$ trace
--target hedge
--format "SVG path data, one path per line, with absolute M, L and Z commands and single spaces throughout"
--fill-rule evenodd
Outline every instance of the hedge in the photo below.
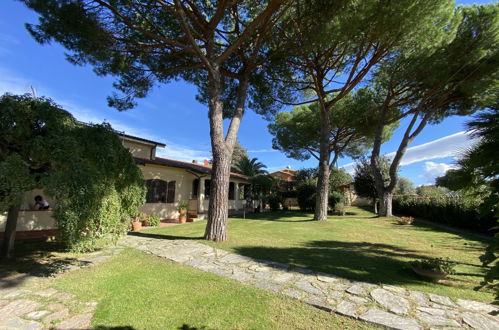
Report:
M 403 196 L 395 196 L 393 199 L 393 211 L 398 214 L 417 217 L 422 217 L 434 222 L 488 234 L 491 234 L 490 228 L 495 225 L 495 221 L 490 214 L 485 215 L 480 212 L 480 207 L 481 201 L 475 199 L 463 197 L 425 197 Z

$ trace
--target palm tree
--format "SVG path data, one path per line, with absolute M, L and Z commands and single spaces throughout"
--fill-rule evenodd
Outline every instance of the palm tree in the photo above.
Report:
M 233 167 L 233 171 L 247 176 L 251 178 L 256 177 L 260 175 L 265 175 L 269 172 L 266 170 L 267 166 L 260 162 L 255 158 L 250 159 L 248 156 L 244 155 L 239 160 Z

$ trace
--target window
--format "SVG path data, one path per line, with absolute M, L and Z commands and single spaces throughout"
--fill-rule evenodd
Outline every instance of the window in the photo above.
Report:
M 146 203 L 173 203 L 175 194 L 175 186 L 176 182 L 174 181 L 167 182 L 163 180 L 157 179 L 146 180 L 147 193 L 146 198 Z
M 191 198 L 194 199 L 198 198 L 199 184 L 199 179 L 194 179 L 192 183 L 192 189 Z
M 230 200 L 234 200 L 235 198 L 235 186 L 234 182 L 230 182 L 229 184 L 229 188 L 228 199 Z
M 146 199 L 146 203 L 164 203 L 166 202 L 167 190 L 167 182 L 162 180 L 157 179 L 153 179 L 151 180 L 147 180 L 146 182 L 147 192 Z
M 211 180 L 205 180 L 204 190 L 205 198 L 209 198 L 210 194 L 211 182 Z
M 168 203 L 174 203 L 175 199 L 175 191 L 176 181 L 171 181 L 169 182 L 168 183 L 168 189 L 166 201 Z

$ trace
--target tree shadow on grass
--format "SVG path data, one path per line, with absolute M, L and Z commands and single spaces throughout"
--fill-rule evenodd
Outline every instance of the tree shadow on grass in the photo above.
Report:
M 301 247 L 290 247 L 286 248 L 249 246 L 235 248 L 237 253 L 254 258 L 274 261 L 298 267 L 331 274 L 345 278 L 374 283 L 380 283 L 398 285 L 412 283 L 425 283 L 428 282 L 418 277 L 410 268 L 408 261 L 428 257 L 414 250 L 401 248 L 390 244 L 378 244 L 362 242 L 312 241 Z M 274 265 L 269 262 L 270 267 Z
M 58 273 L 62 272 L 72 266 L 76 265 L 80 266 L 87 263 L 72 257 L 58 256 L 57 253 L 66 252 L 65 248 L 60 244 L 53 242 L 28 242 L 18 241 L 15 246 L 13 256 L 9 259 L 4 259 L 0 260 L 0 289 L 5 289 L 17 287 L 38 277 L 48 277 L 53 276 Z

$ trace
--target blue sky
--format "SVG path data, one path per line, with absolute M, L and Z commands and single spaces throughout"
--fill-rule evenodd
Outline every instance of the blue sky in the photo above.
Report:
M 124 112 L 119 112 L 107 106 L 106 97 L 112 93 L 113 77 L 99 77 L 93 72 L 91 67 L 74 66 L 65 60 L 65 49 L 55 43 L 43 46 L 36 43 L 25 29 L 24 23 L 37 23 L 37 15 L 15 0 L 0 1 L 0 92 L 25 93 L 30 91 L 30 86 L 34 87 L 38 96 L 48 96 L 73 114 L 77 119 L 88 122 L 101 122 L 105 120 L 111 123 L 115 129 L 131 134 L 167 143 L 167 148 L 159 152 L 162 156 L 185 160 L 210 158 L 210 147 L 207 108 L 195 100 L 196 88 L 181 81 L 157 87 L 146 99 L 139 100 L 137 108 Z M 464 123 L 470 118 L 452 117 L 435 126 L 429 126 L 416 138 L 403 161 L 400 175 L 409 177 L 416 185 L 433 183 L 435 176 L 440 175 L 453 166 L 454 158 L 459 152 L 469 146 L 471 142 L 464 133 Z M 267 129 L 267 122 L 259 116 L 251 112 L 247 112 L 243 120 L 239 134 L 239 140 L 249 151 L 251 157 L 257 157 L 273 171 L 289 165 L 293 168 L 313 167 L 317 165 L 315 160 L 301 161 L 286 158 L 284 154 L 272 149 L 271 142 L 272 138 Z M 399 129 L 394 135 L 392 140 L 383 145 L 382 152 L 387 154 L 397 149 L 397 141 L 402 133 Z M 342 159 L 339 164 L 351 169 L 351 159 Z M 493 1 L 457 1 L 458 4 L 486 3 Z M 403 121 L 401 127 L 405 126 Z

